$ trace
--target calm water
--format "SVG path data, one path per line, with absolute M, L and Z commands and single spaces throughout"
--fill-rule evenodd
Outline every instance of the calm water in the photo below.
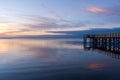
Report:
M 108 53 L 96 50 L 94 51 L 85 51 L 82 46 L 81 40 L 74 40 L 71 39 L 67 40 L 0 40 L 0 80 L 120 80 L 120 58 L 119 60 L 120 55 Z

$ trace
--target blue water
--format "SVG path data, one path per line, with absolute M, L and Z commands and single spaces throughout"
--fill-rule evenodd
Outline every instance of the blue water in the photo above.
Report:
M 76 39 L 72 39 L 50 40 L 15 40 L 11 39 L 13 40 L 0 40 L 0 80 L 120 80 L 120 55 L 118 54 L 109 53 L 97 50 L 93 50 L 87 51 L 89 50 L 84 50 L 82 44 L 82 40 Z

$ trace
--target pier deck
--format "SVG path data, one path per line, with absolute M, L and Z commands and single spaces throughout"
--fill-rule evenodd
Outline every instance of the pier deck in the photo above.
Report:
M 84 34 L 84 48 L 89 48 L 100 49 L 112 52 L 119 53 L 120 53 L 120 33 L 112 33 L 110 34 L 99 34 L 93 35 L 95 34 L 90 35 L 86 34 L 85 36 Z

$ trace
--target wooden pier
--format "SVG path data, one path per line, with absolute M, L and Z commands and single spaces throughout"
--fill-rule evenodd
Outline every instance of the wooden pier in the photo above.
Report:
M 99 34 L 93 35 L 95 34 L 89 35 L 84 35 L 84 48 L 88 48 L 99 49 L 112 52 L 119 53 L 120 53 L 120 33 L 112 33 L 110 34 Z

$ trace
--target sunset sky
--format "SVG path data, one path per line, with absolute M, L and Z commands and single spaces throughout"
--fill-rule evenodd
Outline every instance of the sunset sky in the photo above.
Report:
M 0 0 L 0 37 L 16 37 L 21 36 L 48 35 L 61 35 L 58 33 L 50 33 L 50 31 L 78 31 L 91 29 L 96 28 L 116 28 L 120 27 L 120 0 Z

